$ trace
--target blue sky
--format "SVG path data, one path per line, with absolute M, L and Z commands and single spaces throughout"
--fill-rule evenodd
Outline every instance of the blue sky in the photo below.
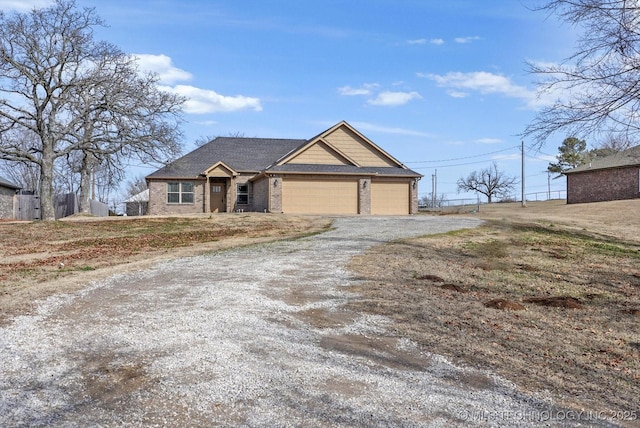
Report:
M 438 178 L 438 193 L 451 199 L 475 196 L 457 192 L 456 179 L 496 162 L 505 173 L 520 177 L 520 133 L 550 97 L 536 98 L 535 77 L 528 73 L 525 61 L 556 63 L 572 54 L 576 32 L 544 14 L 527 9 L 541 1 L 537 0 L 225 0 L 77 0 L 79 6 L 93 7 L 109 26 L 98 30 L 97 38 L 112 42 L 124 51 L 139 56 L 142 67 L 158 73 L 165 89 L 190 97 L 185 106 L 185 152 L 194 149 L 194 141 L 205 136 L 223 136 L 238 132 L 248 137 L 309 138 L 344 119 L 409 167 L 425 175 L 419 187 L 420 197 L 429 194 L 436 169 Z M 528 151 L 526 159 L 526 193 L 547 192 L 546 168 L 564 137 L 560 136 L 538 152 Z M 27 10 L 35 6 L 51 4 L 49 0 L 0 0 L 0 10 Z M 156 169 L 136 166 L 131 175 L 146 175 Z M 565 178 L 550 181 L 552 190 L 565 189 Z

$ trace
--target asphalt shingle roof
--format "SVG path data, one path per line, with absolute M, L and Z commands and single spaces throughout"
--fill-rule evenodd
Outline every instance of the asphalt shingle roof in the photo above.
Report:
M 265 169 L 284 156 L 307 142 L 307 140 L 291 139 L 219 137 L 185 155 L 148 176 L 150 178 L 178 178 L 197 177 L 217 162 L 221 161 L 237 172 L 258 172 Z
M 146 177 L 153 179 L 195 178 L 205 172 L 209 168 L 218 162 L 222 162 L 237 172 L 280 172 L 354 174 L 364 174 L 394 176 L 422 177 L 420 173 L 401 167 L 359 167 L 348 165 L 287 164 L 278 166 L 276 162 L 312 140 L 224 137 L 219 137 L 185 155 Z
M 564 174 L 569 174 L 601 169 L 617 168 L 640 165 L 640 146 L 636 146 L 612 155 L 600 158 L 597 158 L 588 163 L 564 172 Z

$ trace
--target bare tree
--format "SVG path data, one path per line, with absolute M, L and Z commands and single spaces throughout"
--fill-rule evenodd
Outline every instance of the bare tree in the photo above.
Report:
M 23 190 L 38 192 L 40 180 L 39 169 L 35 163 L 26 160 L 15 162 L 11 162 L 4 160 L 0 160 L 0 175 L 2 175 L 14 183 L 19 184 Z M 11 138 L 15 140 L 17 145 L 19 145 L 23 151 L 28 151 L 34 144 L 37 140 L 37 135 L 26 130 L 22 129 L 10 133 L 14 135 Z M 0 135 L 0 141 L 10 137 L 7 135 Z
M 144 176 L 139 176 L 127 181 L 126 192 L 126 198 L 137 195 L 147 189 L 148 187 Z
M 595 136 L 603 132 L 617 135 L 625 141 L 640 133 L 640 123 L 638 119 L 640 112 L 640 17 L 640 8 L 637 0 L 548 0 L 536 10 L 556 15 L 569 25 L 582 27 L 583 32 L 578 42 L 576 53 L 557 65 L 529 64 L 531 72 L 541 76 L 540 89 L 548 93 L 562 93 L 552 105 L 542 110 L 526 128 L 523 135 L 533 137 L 538 147 L 544 145 L 547 138 L 559 130 L 569 135 Z
M 444 193 L 439 195 L 434 196 L 432 192 L 425 196 L 424 196 L 419 199 L 419 206 L 429 208 L 438 208 L 443 206 L 446 200 L 446 196 Z
M 100 63 L 96 63 L 86 84 L 82 86 L 77 94 L 77 101 L 71 105 L 75 111 L 76 125 L 68 136 L 71 144 L 75 144 L 82 150 L 81 185 L 81 211 L 88 209 L 89 189 L 92 175 L 101 170 L 103 177 L 117 177 L 123 175 L 121 159 L 134 156 L 144 162 L 157 164 L 176 157 L 180 152 L 179 112 L 184 99 L 157 88 L 157 76 L 150 74 L 141 75 L 137 68 L 136 59 L 113 48 L 103 53 Z
M 211 136 L 203 136 L 199 137 L 195 140 L 195 144 L 198 148 L 210 142 L 219 136 L 213 136 L 209 135 Z M 239 131 L 235 131 L 237 132 L 231 132 L 226 135 L 226 137 L 239 138 L 244 138 L 245 134 Z
M 516 178 L 507 175 L 503 172 L 499 170 L 497 164 L 494 162 L 491 167 L 483 169 L 478 172 L 474 171 L 466 178 L 461 178 L 457 180 L 458 191 L 474 191 L 486 196 L 489 204 L 492 202 L 494 196 L 503 197 L 509 196 L 513 192 L 514 187 L 517 182 Z
M 53 6 L 8 16 L 0 11 L 0 159 L 36 164 L 39 169 L 42 219 L 54 220 L 53 191 L 56 160 L 65 159 L 76 153 L 80 153 L 80 185 L 83 195 L 88 194 L 89 176 L 98 166 L 107 164 L 112 171 L 121 168 L 124 159 L 135 156 L 145 161 L 164 161 L 179 154 L 181 98 L 158 90 L 156 77 L 149 75 L 140 77 L 135 66 L 135 61 L 110 44 L 93 40 L 93 28 L 104 24 L 91 8 L 77 9 L 74 0 L 56 0 Z M 38 136 L 34 144 L 25 149 L 15 130 L 26 130 Z M 87 208 L 88 197 L 83 197 L 83 209 Z

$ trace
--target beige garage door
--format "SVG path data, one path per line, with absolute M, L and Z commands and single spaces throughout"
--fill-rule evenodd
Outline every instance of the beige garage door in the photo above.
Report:
M 326 180 L 294 179 L 286 178 L 282 180 L 282 205 L 284 213 L 305 214 L 358 214 L 358 182 L 355 180 Z
M 372 181 L 371 186 L 371 213 L 379 215 L 409 215 L 410 197 L 409 183 L 404 182 L 396 182 Z

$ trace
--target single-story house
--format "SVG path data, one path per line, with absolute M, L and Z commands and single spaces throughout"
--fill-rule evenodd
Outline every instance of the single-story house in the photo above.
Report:
M 149 193 L 149 189 L 145 189 L 145 190 L 137 194 L 132 196 L 124 201 L 125 205 L 125 214 L 128 216 L 140 216 L 148 214 Z
M 416 213 L 418 209 L 417 186 L 421 175 L 409 169 L 346 122 L 342 121 L 310 139 L 286 139 L 219 137 L 205 144 L 146 177 L 149 190 L 149 214 L 215 213 L 220 212 L 245 211 L 297 214 L 358 214 L 403 215 Z
M 595 159 L 588 163 L 564 172 L 567 178 L 567 204 L 640 198 L 640 146 L 636 146 L 609 156 Z
M 14 196 L 21 187 L 13 183 L 2 177 L 0 177 L 0 219 L 14 219 Z

